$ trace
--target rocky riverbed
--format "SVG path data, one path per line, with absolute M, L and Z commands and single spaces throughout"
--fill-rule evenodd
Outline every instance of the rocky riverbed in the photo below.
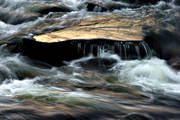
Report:
M 0 97 L 0 120 L 79 120 L 173 120 L 178 120 L 180 116 L 180 71 L 180 37 L 179 33 L 180 9 L 178 0 L 80 0 L 10 0 L 1 0 L 0 3 Z

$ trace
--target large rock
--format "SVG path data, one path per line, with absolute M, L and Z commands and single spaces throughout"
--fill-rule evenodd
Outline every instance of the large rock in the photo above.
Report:
M 55 32 L 40 34 L 42 35 L 35 35 L 31 37 L 22 38 L 14 37 L 8 43 L 7 47 L 11 52 L 20 53 L 23 55 L 35 60 L 42 61 L 54 66 L 59 66 L 64 64 L 64 61 L 69 61 L 83 57 L 89 55 L 90 53 L 98 57 L 103 51 L 107 52 L 106 51 L 117 54 L 123 59 L 141 59 L 145 57 L 151 57 L 150 50 L 147 44 L 142 41 L 143 37 L 142 32 L 142 26 L 149 25 L 154 25 L 154 22 L 152 18 L 147 17 L 147 19 L 131 19 L 120 17 L 117 15 L 107 15 L 105 16 L 98 16 L 93 18 L 85 19 L 80 20 L 73 22 L 74 24 L 70 26 Z M 95 65 L 97 61 L 94 61 Z
M 143 19 L 131 19 L 120 17 L 117 15 L 107 15 L 105 16 L 99 16 L 87 19 L 80 20 L 76 22 L 74 22 L 74 25 L 70 27 L 54 32 L 44 34 L 40 35 L 35 35 L 34 38 L 36 41 L 47 42 L 56 42 L 74 39 L 94 39 L 101 38 L 105 39 L 122 40 L 141 40 L 143 39 L 142 30 L 142 26 L 150 25 L 152 26 L 154 25 L 154 21 L 153 18 L 146 17 Z

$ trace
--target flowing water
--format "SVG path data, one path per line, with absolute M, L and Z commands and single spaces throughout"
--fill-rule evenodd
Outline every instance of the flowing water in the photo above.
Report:
M 133 47 L 138 57 L 134 60 L 125 60 L 130 55 L 124 55 L 125 59 L 110 51 L 99 48 L 98 56 L 87 55 L 82 58 L 70 61 L 65 61 L 66 65 L 59 67 L 48 66 L 44 63 L 38 65 L 33 63 L 29 58 L 16 54 L 9 53 L 5 48 L 6 44 L 0 46 L 0 119 L 5 120 L 114 120 L 147 120 L 145 119 L 154 120 L 180 120 L 180 72 L 170 67 L 165 60 L 153 56 L 146 44 L 142 44 L 143 49 L 149 58 L 140 59 L 141 53 L 138 46 Z M 126 6 L 121 9 L 115 9 L 101 12 L 101 8 L 97 6 L 91 11 L 87 11 L 87 0 L 0 0 L 0 39 L 5 40 L 9 37 L 20 35 L 25 32 L 34 33 L 41 33 L 60 29 L 67 27 L 66 22 L 70 20 L 73 21 L 77 19 L 88 18 L 95 16 L 104 15 L 115 14 L 128 19 L 143 19 L 146 14 L 156 19 L 157 24 L 156 28 L 165 28 L 172 32 L 178 33 L 179 29 L 179 10 L 178 1 L 173 0 L 168 2 L 159 2 L 153 5 L 149 4 L 136 7 L 130 7 L 133 6 L 120 0 L 113 1 L 109 0 L 96 0 L 96 2 L 100 2 L 105 5 L 112 4 Z M 125 52 L 129 46 L 123 45 Z M 63 9 L 58 8 L 58 6 L 63 6 Z M 57 11 L 53 7 L 55 6 Z

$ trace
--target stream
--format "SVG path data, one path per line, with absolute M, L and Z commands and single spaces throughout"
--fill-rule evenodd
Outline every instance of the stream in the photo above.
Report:
M 122 58 L 117 54 L 107 50 L 99 49 L 98 56 L 95 56 L 90 53 L 81 58 L 70 61 L 64 61 L 64 66 L 52 66 L 45 63 L 34 64 L 31 59 L 18 53 L 11 53 L 6 48 L 6 44 L 0 45 L 0 120 L 180 120 L 180 71 L 173 68 L 168 64 L 166 60 L 158 58 L 153 52 L 143 47 L 149 56 L 144 58 L 130 59 Z M 29 36 L 64 29 L 62 28 L 71 26 L 73 23 L 69 24 L 69 22 L 91 17 L 115 14 L 123 18 L 130 19 L 144 19 L 145 16 L 149 16 L 155 19 L 156 25 L 152 29 L 165 29 L 174 34 L 179 34 L 180 29 L 180 8 L 178 0 L 161 1 L 154 4 L 141 4 L 135 7 L 130 3 L 126 3 L 122 0 L 94 0 L 95 2 L 100 3 L 105 6 L 111 5 L 111 9 L 103 12 L 101 7 L 95 6 L 92 11 L 88 6 L 88 0 L 0 0 L 0 41 L 5 41 L 13 37 L 20 36 L 28 33 Z M 144 34 L 148 34 L 150 28 L 144 25 Z M 115 5 L 123 6 L 119 10 Z M 136 54 L 140 55 L 139 47 Z

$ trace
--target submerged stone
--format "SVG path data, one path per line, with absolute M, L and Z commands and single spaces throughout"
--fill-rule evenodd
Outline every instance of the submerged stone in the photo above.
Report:
M 92 58 L 94 59 L 90 59 L 85 61 L 78 62 L 77 64 L 85 69 L 96 70 L 102 72 L 108 72 L 108 68 L 109 69 L 116 63 L 118 62 L 114 59 L 106 58 Z
M 146 114 L 134 113 L 132 113 L 128 115 L 123 119 L 128 120 L 152 120 L 154 119 L 150 116 Z
M 44 3 L 40 2 L 40 3 L 38 2 L 36 3 L 35 3 L 31 5 L 25 7 L 27 12 L 38 13 L 42 15 L 47 14 L 51 12 L 68 12 L 72 11 L 72 9 L 68 7 L 61 3 L 46 2 L 42 2 Z
M 39 14 L 31 13 L 23 13 L 15 11 L 9 10 L 4 8 L 0 8 L 0 20 L 8 24 L 16 25 L 19 24 L 26 22 L 32 21 L 38 18 L 39 16 Z

